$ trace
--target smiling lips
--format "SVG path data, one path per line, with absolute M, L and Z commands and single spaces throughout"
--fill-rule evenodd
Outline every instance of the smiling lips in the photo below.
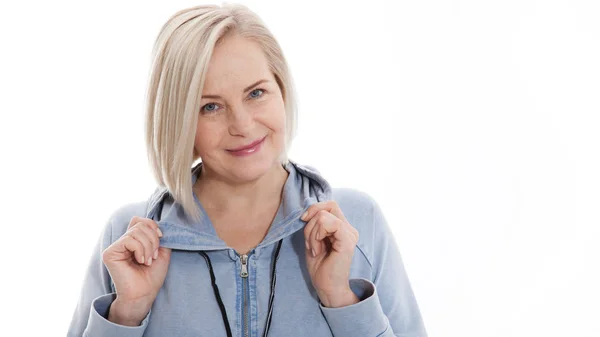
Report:
M 247 145 L 233 149 L 228 149 L 227 151 L 233 155 L 238 156 L 243 156 L 251 154 L 257 152 L 260 148 L 263 142 L 266 138 L 266 136 L 262 138 Z

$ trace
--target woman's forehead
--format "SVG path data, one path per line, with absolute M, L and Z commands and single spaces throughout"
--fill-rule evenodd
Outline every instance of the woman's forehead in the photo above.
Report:
M 208 67 L 204 85 L 204 90 L 208 96 L 215 91 L 219 91 L 234 90 L 239 92 L 243 92 L 250 85 L 260 80 L 264 79 L 270 82 L 274 80 L 267 61 L 260 48 L 253 50 L 248 50 L 245 52 L 239 52 L 239 50 L 235 50 L 230 53 L 214 53 Z

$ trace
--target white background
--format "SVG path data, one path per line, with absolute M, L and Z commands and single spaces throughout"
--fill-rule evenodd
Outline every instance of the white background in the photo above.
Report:
M 395 234 L 430 336 L 458 337 L 501 336 L 599 336 L 600 236 L 600 9 L 598 1 L 554 0 L 469 1 L 246 1 L 265 21 L 283 46 L 294 75 L 299 98 L 300 124 L 290 157 L 301 163 L 316 166 L 333 185 L 351 187 L 369 192 L 381 205 Z M 94 244 L 109 215 L 121 205 L 146 199 L 155 187 L 147 165 L 143 139 L 144 96 L 152 44 L 163 22 L 176 11 L 199 3 L 192 1 L 19 1 L 0 4 L 1 72 L 0 111 L 2 243 L 2 336 L 64 336 L 78 298 L 84 271 Z

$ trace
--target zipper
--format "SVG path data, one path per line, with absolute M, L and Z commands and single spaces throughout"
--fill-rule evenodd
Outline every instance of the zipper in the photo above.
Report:
M 249 304 L 248 283 L 248 269 L 247 267 L 248 255 L 245 254 L 240 256 L 241 260 L 241 266 L 240 275 L 242 279 L 242 283 L 243 307 L 244 337 L 249 337 L 249 325 L 248 308 Z

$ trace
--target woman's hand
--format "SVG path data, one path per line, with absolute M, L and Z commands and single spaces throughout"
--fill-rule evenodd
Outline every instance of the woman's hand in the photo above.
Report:
M 148 313 L 158 293 L 164 282 L 170 261 L 171 250 L 159 246 L 159 239 L 162 234 L 156 222 L 150 219 L 134 216 L 131 220 L 126 233 L 103 251 L 102 258 L 115 285 L 117 297 L 111 305 L 109 312 L 109 320 L 122 325 L 138 325 Z
M 349 224 L 335 201 L 326 201 L 311 205 L 301 219 L 308 222 L 305 227 L 304 232 L 306 248 L 306 257 L 308 269 L 312 282 L 323 305 L 327 307 L 338 307 L 350 305 L 359 302 L 358 297 L 351 290 L 349 284 L 350 268 L 355 248 L 359 238 L 358 231 Z

